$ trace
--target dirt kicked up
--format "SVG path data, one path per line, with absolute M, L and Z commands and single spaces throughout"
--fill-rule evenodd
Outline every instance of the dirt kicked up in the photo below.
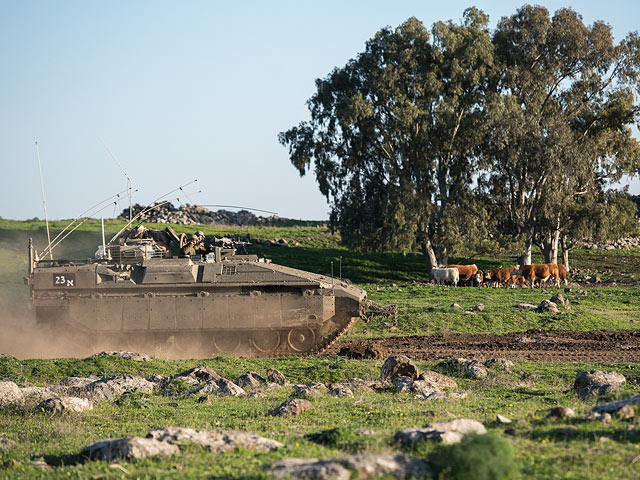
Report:
M 454 334 L 427 336 L 411 336 L 374 338 L 345 341 L 340 341 L 331 346 L 325 353 L 348 355 L 353 352 L 354 356 L 362 358 L 362 352 L 392 352 L 409 356 L 410 358 L 430 361 L 458 357 L 479 359 L 494 358 L 503 358 L 513 360 L 563 362 L 627 362 L 640 363 L 640 330 L 627 330 L 617 331 L 605 330 L 581 332 L 557 330 L 553 331 L 529 330 L 529 331 L 502 335 L 486 334 Z

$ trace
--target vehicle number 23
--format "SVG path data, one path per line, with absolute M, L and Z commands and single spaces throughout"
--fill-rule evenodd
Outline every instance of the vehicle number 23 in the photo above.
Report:
M 53 283 L 55 287 L 75 287 L 75 274 L 53 274 Z

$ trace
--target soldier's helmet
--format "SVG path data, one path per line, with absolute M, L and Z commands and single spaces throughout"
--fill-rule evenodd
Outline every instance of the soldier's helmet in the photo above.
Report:
M 197 236 L 195 235 L 191 235 L 191 241 L 196 242 L 199 240 Z
M 198 237 L 204 237 L 204 232 L 200 231 L 198 231 L 194 234 Z

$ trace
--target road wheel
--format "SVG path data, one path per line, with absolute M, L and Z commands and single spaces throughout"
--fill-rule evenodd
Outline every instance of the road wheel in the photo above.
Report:
M 276 351 L 280 344 L 280 333 L 276 330 L 266 330 L 257 332 L 252 336 L 251 342 L 254 348 L 260 352 L 265 353 L 272 353 Z
M 288 334 L 288 338 L 287 338 L 289 347 L 298 352 L 303 352 L 310 351 L 313 347 L 315 343 L 315 334 L 313 330 L 309 328 L 299 328 L 295 329 L 291 329 Z

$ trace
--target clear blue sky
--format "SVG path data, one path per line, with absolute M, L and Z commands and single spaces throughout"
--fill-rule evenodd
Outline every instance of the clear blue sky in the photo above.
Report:
M 389 1 L 243 1 L 56 1 L 0 0 L 0 217 L 9 218 L 43 217 L 34 141 L 39 143 L 50 218 L 71 218 L 126 187 L 126 180 L 97 138 L 103 137 L 139 189 L 133 200 L 143 204 L 197 177 L 199 181 L 187 193 L 201 188 L 202 194 L 190 196 L 195 203 L 221 203 L 273 210 L 288 218 L 327 219 L 329 210 L 311 175 L 301 179 L 289 162 L 286 150 L 278 144 L 276 134 L 309 117 L 304 103 L 314 91 L 314 82 L 362 51 L 365 41 L 386 25 L 395 26 L 414 15 L 429 27 L 437 20 L 459 20 L 471 2 Z M 585 1 L 577 2 L 539 2 L 551 10 L 572 5 L 589 25 L 600 18 L 611 24 L 617 40 L 638 27 L 639 3 L 627 1 Z M 503 16 L 513 14 L 522 2 L 486 1 L 474 3 L 490 15 L 492 27 Z M 631 190 L 640 193 L 640 182 L 633 180 Z M 114 208 L 103 211 L 106 217 L 113 216 Z

